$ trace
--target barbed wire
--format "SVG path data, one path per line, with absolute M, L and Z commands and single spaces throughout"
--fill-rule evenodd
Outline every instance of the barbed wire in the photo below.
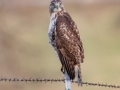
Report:
M 35 78 L 37 79 L 29 78 L 21 78 L 23 79 L 15 78 L 5 78 L 1 77 L 0 80 L 0 82 L 4 82 L 2 81 L 9 82 L 27 82 L 25 83 L 29 82 L 33 82 L 34 84 L 34 82 L 38 83 L 39 82 L 41 83 L 46 82 L 44 83 L 48 82 L 52 82 L 50 83 L 55 82 L 63 82 L 66 80 L 64 79 L 47 79 Z M 110 85 L 106 83 L 106 84 L 101 83 L 97 82 L 99 83 L 86 82 L 82 82 L 82 85 L 93 86 L 105 87 L 114 88 L 120 88 L 120 84 L 119 86 L 115 85 Z M 77 81 L 70 81 L 73 83 L 77 83 Z

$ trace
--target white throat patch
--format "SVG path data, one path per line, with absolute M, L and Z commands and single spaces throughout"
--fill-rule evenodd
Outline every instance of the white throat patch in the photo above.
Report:
M 52 41 L 52 34 L 55 29 L 56 31 L 55 27 L 56 28 L 55 26 L 57 17 L 56 14 L 57 13 L 52 13 L 50 17 L 50 23 L 48 32 L 49 42 L 52 43 L 51 39 Z

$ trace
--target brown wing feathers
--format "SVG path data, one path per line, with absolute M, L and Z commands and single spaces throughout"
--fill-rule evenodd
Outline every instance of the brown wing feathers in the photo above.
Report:
M 72 29 L 72 34 L 73 32 L 76 38 L 75 42 L 77 42 L 81 52 L 81 61 L 83 64 L 84 55 L 84 51 L 81 39 L 80 38 L 79 32 L 76 25 L 75 24 L 70 15 L 66 12 L 65 14 L 64 12 L 64 16 L 68 19 L 67 20 L 72 23 L 69 23 L 72 25 L 70 25 Z
M 72 80 L 75 78 L 75 68 L 76 67 L 74 67 L 77 63 L 79 68 L 80 68 L 80 62 L 83 62 L 84 55 L 84 51 L 82 45 L 82 43 L 80 39 L 79 33 L 76 26 L 74 22 L 71 18 L 68 13 L 64 13 L 63 16 L 59 15 L 58 16 L 56 23 L 56 45 L 59 53 L 57 54 L 61 54 L 58 56 L 60 56 L 60 60 L 62 64 L 65 68 L 68 74 Z M 80 72 L 81 73 L 81 70 L 79 70 L 79 74 Z M 80 74 L 79 77 L 82 77 L 80 76 L 81 74 Z
M 68 34 L 64 32 L 66 31 L 60 29 L 62 28 L 60 27 L 62 23 L 62 22 L 66 22 L 68 24 L 70 23 L 68 22 L 67 21 L 64 17 L 60 16 L 59 16 L 57 21 L 56 24 L 56 29 L 57 35 L 55 36 L 59 39 L 56 40 L 57 44 L 56 42 L 57 45 L 56 45 L 59 51 L 59 54 L 62 54 L 59 56 L 61 56 L 60 60 L 61 59 L 62 66 L 63 65 L 67 72 L 70 77 L 71 80 L 72 78 L 72 81 L 75 77 L 75 71 L 74 66 L 76 61 L 74 55 L 71 54 L 66 48 L 67 45 L 69 48 L 70 41 L 68 40 L 66 40 L 65 34 Z

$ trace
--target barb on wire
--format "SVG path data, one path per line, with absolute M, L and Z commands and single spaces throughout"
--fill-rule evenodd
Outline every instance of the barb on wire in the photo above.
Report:
M 55 82 L 64 82 L 65 79 L 47 79 L 35 78 L 37 79 L 29 78 L 20 78 L 22 79 L 16 78 L 5 78 L 1 77 L 0 80 L 1 83 L 3 81 L 8 82 L 6 81 L 11 82 L 27 82 L 25 83 L 30 82 L 41 82 L 39 83 L 46 82 L 44 83 L 48 82 L 52 82 L 50 83 Z M 106 83 L 106 84 L 101 83 L 97 82 L 99 83 L 94 83 L 90 82 L 92 83 L 86 82 L 82 82 L 83 85 L 92 86 L 106 87 L 113 88 L 120 88 L 120 84 L 119 86 L 115 85 L 110 85 Z M 72 81 L 72 83 L 77 83 L 77 81 Z

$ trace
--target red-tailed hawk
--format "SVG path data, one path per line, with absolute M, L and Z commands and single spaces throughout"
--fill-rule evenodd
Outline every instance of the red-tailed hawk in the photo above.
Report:
M 61 71 L 66 75 L 65 78 L 65 79 L 69 79 L 72 80 L 76 77 L 78 81 L 78 83 L 80 83 L 82 82 L 82 78 L 81 73 L 80 63 L 83 63 L 84 55 L 84 51 L 81 39 L 80 38 L 79 32 L 75 23 L 72 19 L 70 15 L 69 15 L 67 11 L 65 11 L 64 7 L 61 0 L 52 0 L 49 7 L 50 17 L 50 23 L 48 32 L 49 40 L 50 43 L 53 47 L 62 65 Z

